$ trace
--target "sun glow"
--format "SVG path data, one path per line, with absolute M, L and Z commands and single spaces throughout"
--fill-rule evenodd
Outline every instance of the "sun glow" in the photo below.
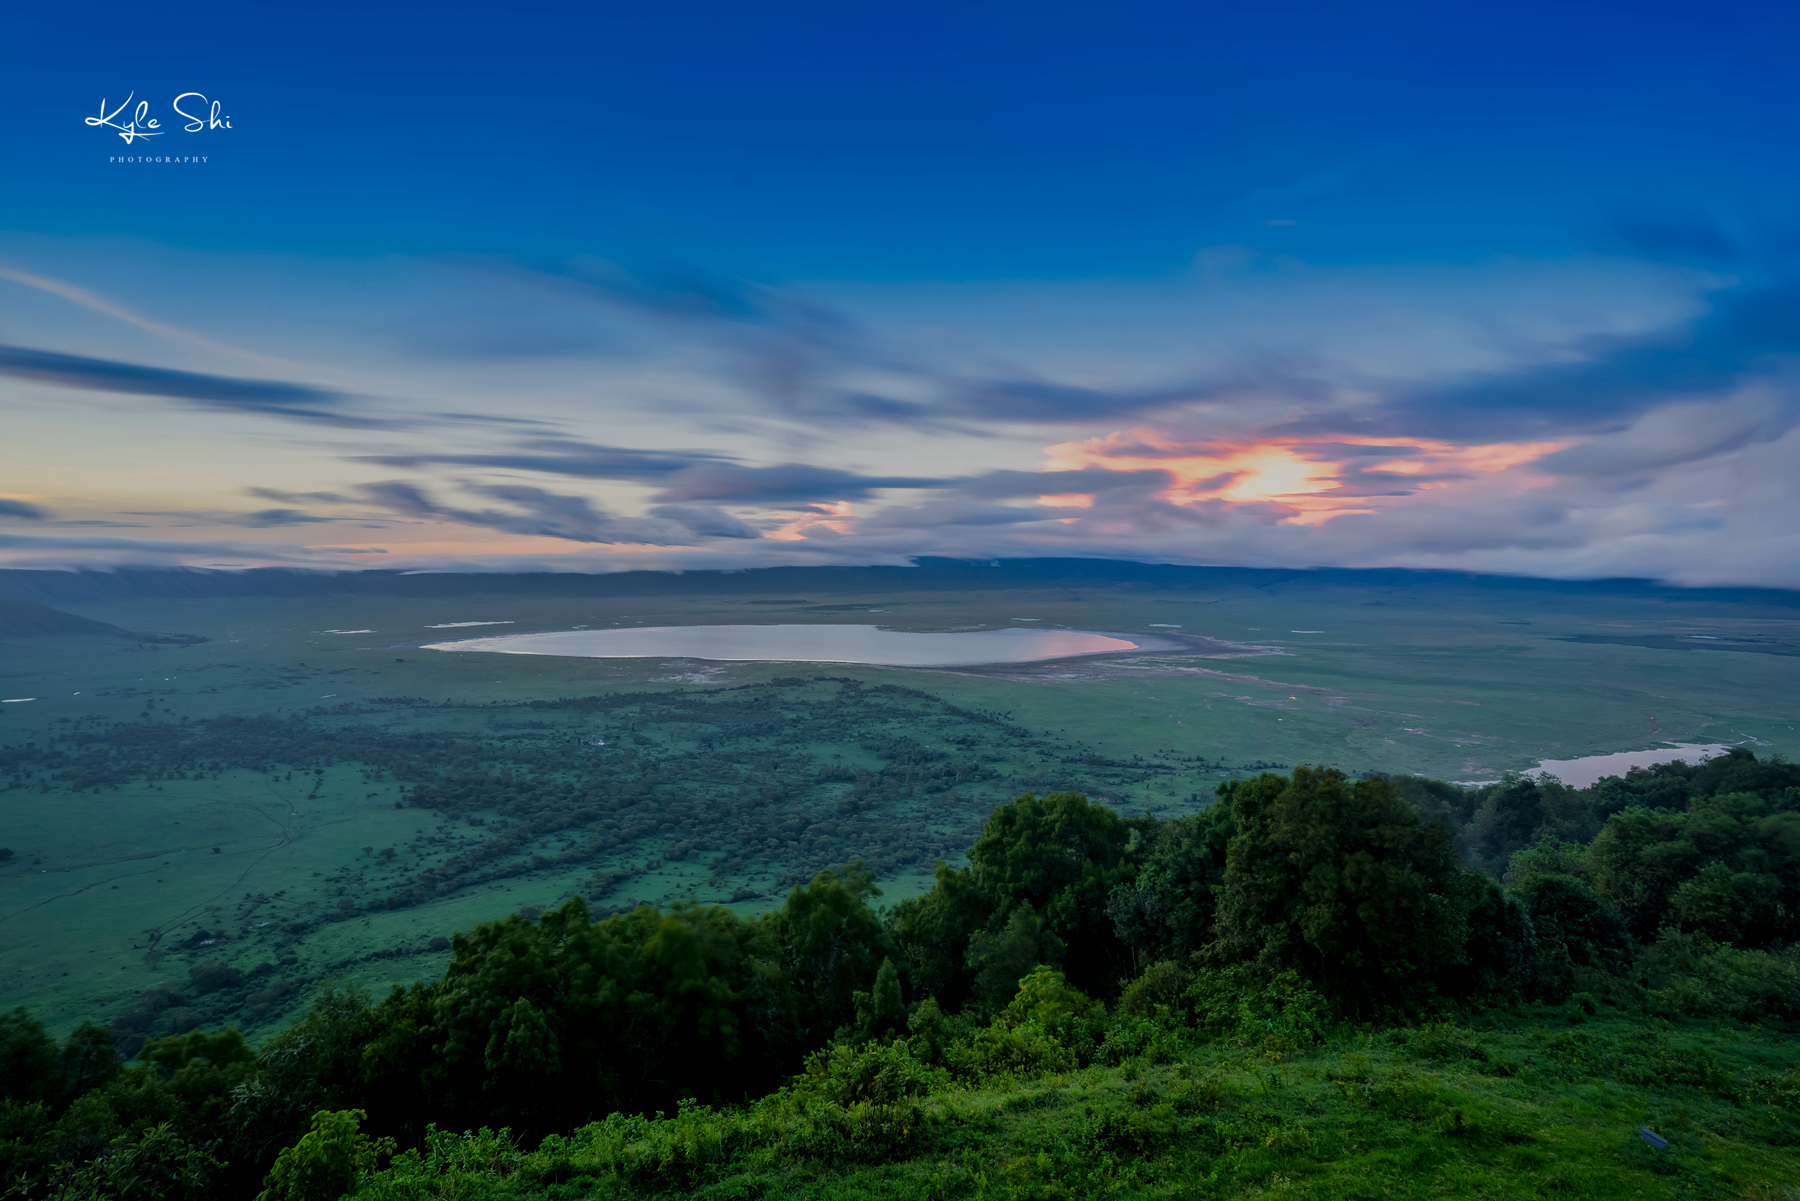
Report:
M 1048 469 L 1163 470 L 1174 479 L 1161 498 L 1182 506 L 1215 500 L 1242 506 L 1267 506 L 1277 519 L 1294 524 L 1316 524 L 1350 513 L 1373 513 L 1408 493 L 1450 486 L 1454 482 L 1502 473 L 1569 445 L 1567 441 L 1493 444 L 1470 447 L 1418 439 L 1377 439 L 1362 437 L 1260 439 L 1243 443 L 1178 441 L 1156 430 L 1138 429 L 1045 448 Z M 1361 462 L 1353 447 L 1380 447 L 1384 453 L 1372 462 Z M 1515 482 L 1523 488 L 1543 481 L 1524 475 Z

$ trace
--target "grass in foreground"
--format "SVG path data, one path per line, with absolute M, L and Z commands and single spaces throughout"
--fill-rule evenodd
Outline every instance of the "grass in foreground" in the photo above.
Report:
M 426 1146 L 361 1179 L 359 1201 L 666 1196 L 717 1198 L 924 1198 L 1231 1197 L 1800 1198 L 1800 1047 L 1792 1037 L 1752 1027 L 1678 1025 L 1608 1011 L 1591 1019 L 1573 1010 L 1532 1009 L 1480 1021 L 1485 1030 L 1446 1024 L 1383 1033 L 1341 1028 L 1322 1040 L 1208 1038 L 1169 1019 L 1116 1018 L 1097 1051 L 1115 1060 L 1075 1069 L 1025 1024 L 1002 1046 L 984 1034 L 945 1057 L 957 1070 L 922 1062 L 928 1043 L 919 1039 L 822 1056 L 788 1089 L 743 1108 L 720 1111 L 697 1106 L 651 1119 L 614 1116 L 522 1154 L 502 1132 L 434 1133 Z M 1667 1140 L 1655 1149 L 1637 1133 L 1642 1126 Z

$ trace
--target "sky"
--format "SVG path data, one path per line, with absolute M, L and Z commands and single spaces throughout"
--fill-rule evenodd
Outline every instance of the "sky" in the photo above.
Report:
M 1790 4 L 819 4 L 83 4 L 12 0 L 0 46 L 0 567 L 186 566 L 596 571 L 1058 555 L 1255 566 L 1415 567 L 1571 578 L 1634 576 L 1692 585 L 1800 585 L 1800 172 L 1795 172 L 1800 18 Z

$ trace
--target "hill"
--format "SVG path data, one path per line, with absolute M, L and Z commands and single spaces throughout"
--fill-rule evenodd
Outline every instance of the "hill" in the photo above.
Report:
M 127 638 L 134 637 L 129 632 L 115 625 L 82 617 L 30 601 L 0 597 L 0 638 L 18 638 L 63 635 L 83 635 Z

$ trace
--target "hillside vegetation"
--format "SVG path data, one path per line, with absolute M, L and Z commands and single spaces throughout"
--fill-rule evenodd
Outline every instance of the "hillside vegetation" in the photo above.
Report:
M 122 1068 L 109 1029 L 84 1025 L 59 1049 L 22 1010 L 0 1027 L 0 1175 L 18 1197 L 478 1198 L 654 1195 L 1032 1197 L 1143 1195 L 1792 1196 L 1794 1146 L 1800 1146 L 1800 954 L 1800 769 L 1741 750 L 1697 767 L 1672 763 L 1578 790 L 1521 778 L 1483 789 L 1302 768 L 1221 786 L 1219 802 L 1191 818 L 1127 820 L 1075 793 L 1023 796 L 994 810 L 960 870 L 940 864 L 931 892 L 879 911 L 872 877 L 857 865 L 820 872 L 774 911 L 747 921 L 718 906 L 639 907 L 595 920 L 579 897 L 532 920 L 518 915 L 458 935 L 445 977 L 375 998 L 327 987 L 298 1022 L 253 1050 L 234 1030 L 152 1039 Z

